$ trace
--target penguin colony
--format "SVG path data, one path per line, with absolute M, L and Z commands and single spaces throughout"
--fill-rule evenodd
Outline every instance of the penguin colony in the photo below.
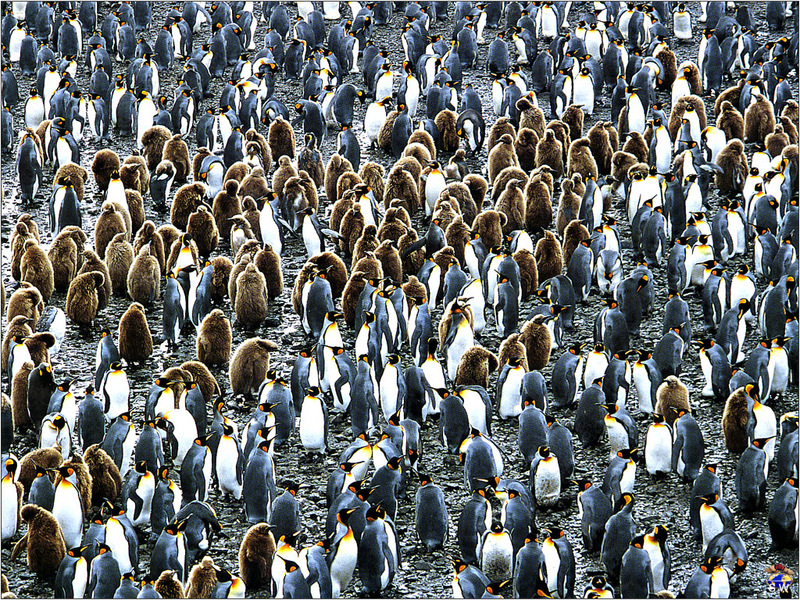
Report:
M 39 577 L 36 588 L 9 587 L 18 596 L 52 593 L 57 597 L 326 597 L 423 593 L 467 597 L 747 596 L 767 593 L 748 556 L 796 567 L 798 489 L 797 346 L 798 208 L 797 7 L 774 1 L 765 8 L 721 2 L 370 3 L 187 2 L 179 9 L 152 3 L 16 2 L 2 6 L 2 114 L 4 262 L 12 266 L 3 290 L 2 537 L 5 572 L 27 568 Z M 438 587 L 416 566 L 425 560 L 438 576 Z

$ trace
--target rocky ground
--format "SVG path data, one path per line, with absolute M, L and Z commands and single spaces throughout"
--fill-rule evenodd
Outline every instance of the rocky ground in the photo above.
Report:
M 423 445 L 422 466 L 444 490 L 451 519 L 450 538 L 444 549 L 427 554 L 418 543 L 414 531 L 414 495 L 417 483 L 411 483 L 407 498 L 400 501 L 397 524 L 402 551 L 402 566 L 387 597 L 451 596 L 452 571 L 449 557 L 459 554 L 455 535 L 458 516 L 469 496 L 456 457 L 446 455 L 437 439 L 438 426 L 428 423 L 422 430 Z M 797 551 L 772 551 L 765 512 L 746 519 L 738 513 L 733 481 L 738 457 L 725 450 L 720 425 L 723 403 L 699 397 L 704 382 L 696 353 L 686 352 L 681 378 L 689 388 L 691 404 L 705 437 L 707 461 L 718 461 L 724 496 L 735 516 L 737 530 L 745 540 L 751 558 L 747 570 L 733 582 L 733 597 L 778 596 L 766 584 L 765 566 L 781 561 L 797 571 Z M 664 480 L 652 481 L 641 466 L 637 476 L 635 518 L 641 532 L 661 523 L 669 526 L 673 569 L 670 591 L 680 593 L 702 557 L 700 544 L 692 541 L 688 531 L 688 505 L 691 488 L 673 474 Z M 309 460 L 296 435 L 276 453 L 278 480 L 291 479 L 304 483 L 299 495 L 303 528 L 311 542 L 322 538 L 325 518 L 325 481 L 337 464 L 337 456 L 350 442 L 349 420 L 340 414 L 332 419 L 330 449 L 324 460 Z M 272 365 L 287 377 L 305 336 L 290 302 L 292 284 L 306 257 L 301 240 L 288 237 L 283 257 L 285 292 L 270 301 L 270 320 L 281 324 L 249 332 L 234 327 L 234 347 L 255 334 L 273 341 L 280 347 L 271 357 Z M 2 155 L 2 207 L 3 264 L 10 264 L 8 237 L 20 213 L 30 212 L 39 223 L 45 247 L 52 239 L 46 223 L 53 170 L 45 168 L 45 183 L 33 206 L 23 207 L 19 201 L 13 154 Z M 94 355 L 101 328 L 81 329 L 69 322 L 63 348 L 52 360 L 57 381 L 78 378 L 74 389 L 81 390 L 94 379 Z M 599 554 L 582 550 L 575 488 L 564 490 L 557 509 L 537 512 L 539 528 L 556 525 L 564 529 L 575 548 L 578 592 L 588 580 L 586 573 L 600 568 Z M 143 367 L 127 369 L 132 391 L 133 421 L 140 427 L 143 420 L 144 401 L 149 385 L 165 369 L 195 358 L 194 334 L 182 337 L 178 350 L 170 355 L 159 347 Z M 214 489 L 210 496 L 226 534 L 209 552 L 217 563 L 236 571 L 238 546 L 247 528 L 241 502 L 223 500 Z M 29 573 L 23 559 L 10 563 L 10 545 L 2 549 L 3 573 L 9 578 L 11 590 L 21 597 L 52 597 L 53 587 Z M 515 477 L 528 484 L 528 468 L 517 450 L 517 422 L 494 422 L 494 438 L 507 459 L 505 477 Z M 652 349 L 660 336 L 666 292 L 666 264 L 653 270 L 657 285 L 656 310 L 642 323 L 641 338 L 632 342 L 635 348 Z M 576 476 L 601 483 L 608 461 L 607 442 L 586 450 L 574 439 Z M 605 303 L 595 289 L 586 304 L 578 306 L 575 321 L 577 329 L 565 336 L 564 345 L 591 339 L 594 317 Z M 481 46 L 478 69 L 464 74 L 482 96 L 487 127 L 494 121 L 491 105 L 491 79 L 485 71 L 487 46 Z M 393 66 L 398 70 L 403 56 L 398 30 L 403 15 L 394 13 L 390 27 L 375 27 L 374 42 L 389 49 Z M 84 201 L 84 228 L 91 240 L 102 199 L 91 177 Z M 362 161 L 375 160 L 389 169 L 395 160 L 380 150 L 370 149 L 360 121 L 366 109 L 357 103 L 356 133 L 362 143 Z M 127 298 L 113 297 L 98 321 L 114 328 L 130 303 Z M 782 397 L 768 401 L 777 416 L 797 408 L 798 388 L 796 381 Z M 691 43 L 669 42 L 679 60 L 696 59 L 701 27 L 694 19 L 695 35 Z M 300 82 L 287 82 L 281 74 L 275 93 L 290 108 L 300 93 Z M 753 5 L 759 44 L 780 35 L 770 31 L 764 19 L 764 5 Z M 123 158 L 136 146 L 134 138 L 114 135 L 107 145 Z M 156 2 L 152 26 L 144 36 L 152 42 L 170 7 Z M 254 407 L 236 397 L 231 417 L 244 427 Z M 19 458 L 35 446 L 36 440 L 30 432 L 16 437 L 12 450 Z M 607 91 L 603 103 L 584 124 L 585 132 L 598 120 L 610 120 L 610 101 Z M 80 163 L 89 171 L 93 155 L 101 146 L 96 140 L 83 140 Z M 161 307 L 159 302 L 146 313 L 155 338 L 161 336 Z M 645 415 L 638 412 L 634 393 L 627 402 L 637 421 L 642 442 L 649 423 Z M 481 343 L 496 352 L 501 341 L 491 321 Z M 160 226 L 169 217 L 154 210 L 149 196 L 145 200 L 146 216 Z M 162 93 L 171 98 L 178 66 L 174 65 L 171 76 L 162 75 Z M 623 240 L 630 236 L 621 202 L 611 210 L 620 223 Z M 148 534 L 141 531 L 141 568 L 146 569 L 152 544 L 147 542 Z M 450 37 L 454 5 L 449 6 L 449 20 L 437 23 L 433 31 Z M 700 298 L 692 296 L 689 300 L 694 324 L 703 322 Z M 216 368 L 212 371 L 223 390 L 230 396 L 227 368 Z M 572 26 L 592 4 L 574 2 L 569 20 Z M 473 172 L 485 172 L 486 149 L 468 164 Z M 768 504 L 778 485 L 776 470 L 771 468 L 767 496 Z M 2 276 L 8 296 L 17 286 L 6 267 Z M 330 135 L 322 150 L 326 163 L 334 150 L 335 135 Z M 571 427 L 573 410 L 553 411 L 561 422 Z M 80 89 L 88 89 L 88 71 L 81 65 L 77 79 Z M 746 348 L 751 349 L 758 342 L 758 331 L 749 327 Z M 344 345 L 352 353 L 354 334 L 343 326 Z M 623 250 L 626 275 L 633 266 L 632 249 Z M 543 373 L 549 384 L 553 364 L 561 352 L 555 351 Z M 16 128 L 23 122 L 23 101 L 13 111 Z M 31 79 L 18 76 L 21 95 L 32 85 Z M 213 81 L 211 102 L 220 96 L 222 81 Z M 64 308 L 65 294 L 56 293 L 49 303 Z M 344 595 L 357 595 L 360 586 L 357 576 Z M 344 80 L 363 86 L 362 76 L 348 74 Z M 538 101 L 548 115 L 550 99 L 543 93 Z M 257 47 L 262 48 L 266 25 L 257 32 Z M 187 140 L 192 154 L 197 148 L 194 131 Z M 705 97 L 707 114 L 713 115 L 713 98 Z M 268 590 L 247 590 L 250 597 L 264 596 Z M 225 241 L 215 254 L 231 254 Z M 696 18 L 701 12 L 697 2 L 689 7 Z M 521 314 L 527 314 L 534 302 L 524 302 Z M 792 87 L 797 92 L 797 73 L 791 73 Z M 494 39 L 496 31 L 486 30 L 487 43 Z M 100 20 L 111 7 L 101 3 Z M 659 99 L 670 105 L 668 94 L 660 92 Z M 720 199 L 714 191 L 710 202 L 716 207 Z M 227 303 L 224 312 L 232 318 L 233 308 Z M 302 146 L 302 131 L 297 132 L 298 149 Z M 205 29 L 195 43 L 206 38 Z M 124 67 L 115 62 L 115 73 Z M 343 3 L 343 16 L 350 15 Z M 747 259 L 752 265 L 752 248 Z

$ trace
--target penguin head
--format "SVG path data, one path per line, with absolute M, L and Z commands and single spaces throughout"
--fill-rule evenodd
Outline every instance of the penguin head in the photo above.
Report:
M 591 480 L 585 479 L 579 479 L 577 480 L 571 480 L 571 482 L 578 487 L 581 492 L 588 490 L 593 484 Z
M 540 446 L 537 451 L 538 455 L 543 459 L 549 458 L 550 454 L 550 448 L 547 446 Z
M 57 430 L 61 430 L 66 424 L 66 420 L 65 420 L 64 416 L 59 413 L 52 420 L 52 424 Z

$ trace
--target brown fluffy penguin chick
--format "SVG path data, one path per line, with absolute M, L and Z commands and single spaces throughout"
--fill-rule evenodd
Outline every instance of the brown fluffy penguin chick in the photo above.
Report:
M 767 135 L 773 132 L 775 128 L 775 116 L 772 103 L 760 93 L 756 93 L 755 89 L 753 94 L 757 99 L 746 108 L 744 115 L 744 128 L 745 136 L 744 141 L 747 143 L 757 142 L 759 144 L 763 142 Z
M 258 201 L 260 206 L 265 201 L 271 200 L 273 197 L 264 170 L 260 167 L 255 167 L 250 172 L 242 181 L 240 184 L 239 194 L 244 197 L 249 196 Z
M 386 211 L 377 233 L 377 237 L 381 241 L 391 240 L 397 243 L 407 229 L 407 225 L 402 219 L 398 217 L 398 209 L 389 207 Z
M 271 569 L 276 546 L 272 531 L 273 527 L 266 523 L 258 523 L 249 529 L 242 540 L 238 555 L 240 576 L 249 590 L 256 590 L 268 584 L 271 580 Z
M 143 307 L 140 303 L 134 302 L 123 315 L 119 324 L 119 330 L 118 343 L 120 356 L 129 363 L 143 363 L 151 356 L 153 349 L 153 342 Z
M 215 567 L 213 559 L 209 556 L 205 556 L 200 562 L 193 567 L 187 580 L 185 595 L 188 598 L 210 598 L 217 583 Z
M 259 250 L 253 260 L 256 266 L 264 276 L 266 283 L 268 298 L 277 298 L 283 291 L 283 280 L 282 265 L 280 257 L 274 250 L 271 244 L 267 243 L 263 249 Z
M 568 223 L 563 232 L 562 255 L 564 264 L 568 265 L 574 251 L 580 243 L 590 237 L 590 233 L 580 220 L 574 219 Z
M 604 128 L 608 134 L 609 142 L 611 147 L 612 155 L 619 150 L 619 136 L 617 131 L 613 124 L 609 120 L 603 123 Z
M 167 128 L 160 125 L 155 125 L 143 133 L 142 140 L 143 147 L 142 154 L 147 162 L 148 169 L 153 171 L 162 160 L 163 152 L 166 143 L 172 138 L 172 134 Z
M 92 498 L 91 505 L 100 506 L 106 499 L 112 502 L 117 498 L 122 488 L 122 482 L 119 470 L 109 455 L 98 444 L 94 444 L 85 450 L 83 457 L 92 479 Z
M 129 297 L 134 301 L 145 305 L 149 305 L 156 301 L 160 294 L 160 279 L 161 275 L 158 260 L 153 256 L 151 246 L 146 245 L 139 251 L 130 268 L 127 279 L 127 289 Z
M 44 309 L 44 302 L 38 289 L 33 285 L 26 282 L 21 282 L 19 286 L 10 297 L 6 313 L 7 322 L 11 322 L 17 315 L 22 315 L 32 320 L 33 324 L 37 322 Z
M 465 385 L 478 385 L 488 390 L 490 374 L 498 369 L 499 362 L 497 356 L 482 346 L 473 346 L 463 354 L 457 367 L 454 385 L 458 386 Z
M 597 180 L 598 174 L 597 165 L 590 150 L 590 142 L 588 138 L 579 138 L 572 142 L 569 148 L 569 152 L 567 164 L 567 176 L 571 178 L 574 173 L 580 173 L 584 180 L 592 176 Z
M 538 314 L 525 324 L 522 328 L 518 341 L 524 345 L 526 349 L 528 368 L 531 370 L 542 370 L 547 366 L 550 357 L 552 338 L 550 331 L 545 322 L 545 315 Z
M 133 245 L 133 249 L 134 255 L 137 255 L 143 246 L 149 243 L 151 247 L 151 251 L 159 262 L 161 273 L 164 273 L 166 265 L 165 243 L 155 225 L 152 221 L 148 220 L 143 223 L 134 240 Z
M 162 598 L 175 599 L 182 599 L 186 597 L 184 593 L 183 587 L 174 570 L 164 570 L 159 576 L 155 583 L 154 590 L 160 594 Z
M 348 275 L 347 268 L 343 260 L 337 255 L 332 252 L 327 251 L 309 258 L 306 264 L 310 263 L 317 266 L 319 270 L 327 270 L 327 278 L 331 286 L 332 297 L 335 299 L 340 298 L 342 294 L 348 279 Z
M 262 241 L 260 230 L 260 211 L 258 207 L 258 204 L 252 196 L 247 195 L 243 195 L 240 187 L 239 195 L 243 197 L 242 201 L 243 215 L 248 222 L 251 229 L 259 242 Z
M 257 241 L 248 220 L 241 214 L 237 214 L 227 218 L 231 222 L 230 241 L 231 253 L 238 253 L 242 246 L 249 241 Z
M 83 264 L 78 271 L 78 275 L 92 271 L 97 271 L 103 274 L 103 286 L 97 292 L 97 299 L 100 303 L 97 308 L 102 311 L 108 304 L 108 300 L 111 296 L 111 277 L 108 273 L 108 269 L 103 261 L 91 250 L 83 250 Z
M 228 281 L 233 268 L 233 264 L 230 259 L 224 256 L 217 256 L 211 262 L 213 268 L 212 271 L 211 296 L 213 303 L 218 304 L 222 303 L 227 296 L 228 290 Z
M 390 170 L 385 187 L 383 199 L 384 206 L 387 210 L 391 203 L 395 199 L 401 200 L 401 205 L 410 215 L 414 215 L 420 208 L 420 198 L 417 184 L 415 178 L 408 170 L 395 167 Z
M 538 289 L 538 272 L 536 260 L 531 252 L 525 248 L 521 248 L 513 254 L 514 261 L 519 265 L 522 300 L 526 299 Z
M 135 257 L 134 251 L 132 246 L 125 238 L 125 233 L 118 233 L 106 247 L 105 256 L 105 260 L 111 281 L 112 293 L 118 296 L 125 296 L 127 292 L 127 277 Z
M 503 169 L 496 177 L 493 183 L 492 195 L 492 199 L 495 204 L 504 191 L 509 181 L 513 179 L 519 179 L 523 181 L 523 187 L 527 184 L 528 176 L 526 172 L 520 168 L 515 166 L 510 166 Z
M 579 106 L 572 104 L 565 109 L 561 119 L 562 122 L 568 126 L 571 140 L 577 140 L 583 136 L 584 112 Z
M 257 268 L 252 261 L 237 278 L 237 290 L 235 304 L 236 321 L 238 326 L 242 326 L 250 328 L 258 327 L 266 318 L 268 314 L 268 301 L 266 283 L 264 276 Z
M 785 147 L 789 145 L 790 141 L 788 136 L 784 131 L 783 126 L 779 124 L 775 126 L 775 131 L 766 136 L 764 143 L 769 154 L 776 157 L 780 155 Z
M 245 134 L 245 140 L 248 142 L 256 142 L 260 147 L 263 169 L 268 172 L 271 168 L 273 158 L 272 155 L 271 149 L 267 140 L 263 135 L 253 128 L 249 128 Z
M 126 203 L 125 203 L 130 220 L 130 237 L 134 236 L 138 231 L 145 220 L 146 219 L 144 205 L 144 201 L 142 196 L 137 190 L 126 190 L 125 193 L 126 199 Z
M 337 153 L 332 155 L 326 167 L 324 179 L 324 186 L 327 200 L 331 204 L 338 200 L 337 193 L 337 185 L 339 177 L 344 173 L 349 171 L 353 171 L 353 167 L 349 160 L 348 160 Z
M 537 269 L 539 277 L 539 281 L 543 282 L 552 277 L 560 275 L 563 269 L 564 260 L 561 247 L 553 233 L 548 230 L 541 239 L 538 240 L 535 248 L 534 255 L 537 262 Z
M 369 186 L 378 201 L 384 197 L 385 189 L 385 181 L 384 183 L 385 170 L 382 165 L 370 161 L 361 165 L 358 174 L 362 181 Z
M 472 231 L 479 234 L 484 243 L 487 248 L 495 247 L 501 245 L 504 238 L 503 231 L 507 219 L 506 215 L 495 210 L 485 210 L 477 215 L 473 224 Z
M 57 570 L 66 553 L 66 547 L 63 535 L 59 524 L 52 513 L 36 505 L 27 504 L 20 510 L 20 516 L 27 524 L 27 532 L 14 546 L 10 559 L 12 563 L 23 551 L 27 550 L 27 563 L 30 571 L 44 577 L 52 577 Z
M 292 164 L 288 156 L 282 156 L 278 161 L 278 167 L 273 175 L 272 184 L 272 188 L 279 198 L 283 198 L 285 185 L 288 180 L 298 175 L 298 172 Z
M 562 155 L 562 160 L 566 165 L 568 158 L 568 152 L 571 142 L 573 141 L 570 136 L 569 127 L 563 122 L 559 120 L 552 120 L 547 125 L 545 132 L 549 129 L 553 130 L 557 139 L 561 142 L 563 154 Z
M 538 168 L 544 165 L 549 166 L 553 171 L 553 175 L 556 179 L 560 179 L 564 174 L 563 151 L 562 143 L 556 137 L 555 129 L 547 128 L 544 133 L 544 138 L 540 140 L 537 145 L 536 160 L 536 167 Z
M 612 157 L 612 170 L 611 174 L 615 181 L 620 182 L 624 181 L 627 177 L 628 170 L 638 162 L 637 157 L 629 153 L 622 151 L 616 151 Z
M 445 231 L 453 221 L 459 214 L 450 203 L 444 200 L 443 201 L 440 196 L 435 205 L 432 220 L 435 219 L 438 221 L 438 225 Z
M 721 424 L 726 448 L 733 453 L 740 454 L 746 450 L 749 444 L 747 425 L 749 417 L 747 388 L 750 387 L 750 394 L 754 393 L 755 389 L 751 383 L 746 386 L 736 389 L 727 398 L 722 417 Z
M 126 233 L 125 221 L 122 215 L 118 212 L 114 203 L 110 202 L 104 202 L 102 206 L 101 213 L 98 217 L 95 228 L 95 250 L 98 256 L 105 256 L 105 249 L 109 242 L 119 233 Z
M 28 428 L 35 428 L 29 414 L 27 398 L 28 394 L 28 379 L 31 373 L 35 368 L 32 362 L 26 360 L 12 378 L 11 387 L 11 397 L 13 421 L 18 432 Z M 59 458 L 61 458 L 60 450 L 58 450 Z
M 781 125 L 783 129 L 789 140 L 789 144 L 797 144 L 799 139 L 798 130 L 794 123 L 786 116 L 784 115 L 780 117 Z
M 738 106 L 742 90 L 746 79 L 742 76 L 735 85 L 728 88 L 717 96 L 714 102 L 714 115 L 718 117 L 721 111 L 722 104 L 726 101 L 730 102 L 733 106 Z
M 404 293 L 408 298 L 414 297 L 415 298 L 419 298 L 427 302 L 427 288 L 419 280 L 415 275 L 410 275 L 408 281 L 401 286 Z
M 50 358 L 49 349 L 55 345 L 55 338 L 50 332 L 36 332 L 31 335 L 24 341 L 30 353 L 32 362 L 37 365 L 43 362 L 50 364 Z
M 589 131 L 587 134 L 590 144 L 590 150 L 595 160 L 599 174 L 609 174 L 611 170 L 611 160 L 613 153 L 609 138 L 609 134 L 603 123 L 598 121 Z
M 377 228 L 371 224 L 364 227 L 354 246 L 352 262 L 354 264 L 369 252 L 374 252 L 380 243 L 377 237 Z
M 2 345 L 2 362 L 0 367 L 4 373 L 8 371 L 8 361 L 10 342 L 12 337 L 16 335 L 22 337 L 32 336 L 33 332 L 28 323 L 28 317 L 24 315 L 16 315 L 8 324 L 5 328 Z
M 630 132 L 623 147 L 622 151 L 631 154 L 636 157 L 639 162 L 646 163 L 648 162 L 649 152 L 647 144 L 643 136 L 637 132 Z
M 26 493 L 29 492 L 31 485 L 36 476 L 36 464 L 45 469 L 56 469 L 64 462 L 60 448 L 57 446 L 33 450 L 24 455 L 20 461 L 18 477 L 18 481 L 22 483 L 25 489 Z M 51 481 L 55 481 L 55 476 L 50 474 Z M 26 413 L 27 413 L 27 407 L 23 407 Z
M 463 183 L 467 186 L 474 201 L 478 212 L 482 210 L 483 205 L 488 189 L 488 183 L 485 178 L 477 174 L 469 174 L 463 179 Z
M 435 160 L 437 155 L 437 149 L 434 140 L 428 132 L 423 130 L 413 131 L 408 141 L 408 147 L 412 144 L 421 144 L 427 148 L 432 160 Z
M 398 108 L 389 112 L 380 129 L 376 141 L 377 145 L 386 152 L 392 152 L 391 141 L 391 135 L 394 123 L 401 112 L 401 108 L 399 105 Z
M 716 164 L 723 169 L 723 173 L 716 173 L 715 184 L 720 194 L 731 196 L 740 193 L 748 172 L 748 162 L 745 153 L 744 145 L 740 139 L 733 139 L 727 143 L 725 147 L 720 151 L 716 159 Z
M 227 240 L 230 238 L 230 233 L 233 223 L 229 218 L 242 213 L 241 200 L 238 193 L 239 187 L 239 183 L 233 180 L 229 180 L 215 197 L 212 206 L 212 212 L 221 238 Z
M 498 368 L 501 369 L 512 358 L 517 358 L 521 360 L 522 365 L 527 372 L 528 370 L 527 351 L 525 345 L 519 340 L 520 334 L 514 333 L 507 337 L 500 345 L 498 356 Z
M 60 166 L 55 176 L 54 181 L 58 181 L 62 178 L 66 178 L 70 181 L 78 199 L 79 203 L 82 202 L 85 191 L 85 186 L 88 181 L 89 175 L 86 169 L 75 163 L 70 162 Z
M 519 126 L 519 130 L 528 128 L 534 131 L 539 139 L 544 136 L 545 124 L 544 112 L 539 107 L 534 105 L 528 97 L 525 96 L 516 101 L 516 107 L 520 113 Z
M 75 323 L 79 325 L 91 325 L 97 315 L 100 294 L 105 280 L 104 276 L 101 272 L 93 271 L 78 275 L 72 280 L 67 294 L 65 312 L 67 316 Z
M 36 241 L 32 239 L 28 239 L 25 243 L 24 250 L 20 263 L 20 281 L 29 283 L 38 289 L 44 302 L 48 302 L 54 290 L 54 271 L 48 255 Z
M 664 415 L 664 419 L 672 426 L 680 411 L 688 412 L 692 412 L 689 402 L 689 390 L 675 375 L 669 375 L 658 387 L 656 391 L 656 401 L 655 412 L 661 415 Z
M 241 184 L 251 171 L 251 166 L 241 161 L 238 161 L 230 166 L 226 171 L 223 181 L 223 187 L 226 182 L 230 180 L 234 180 Z
M 525 229 L 532 231 L 538 229 L 546 229 L 552 224 L 553 216 L 553 210 L 550 191 L 546 183 L 538 176 L 530 179 L 525 189 Z
M 573 220 L 578 218 L 581 202 L 581 197 L 576 194 L 574 190 L 574 182 L 570 179 L 564 179 L 561 183 L 561 193 L 559 200 L 556 224 L 559 236 L 563 236 L 566 226 Z
M 418 235 L 413 228 L 408 230 L 403 234 L 398 242 L 398 249 L 401 255 L 404 273 L 417 273 L 421 268 L 425 259 L 425 252 L 421 249 L 416 250 L 403 257 L 403 252 L 418 240 Z
M 111 174 L 119 171 L 121 165 L 119 157 L 113 150 L 106 149 L 102 149 L 95 154 L 91 167 L 95 181 L 100 191 L 104 194 L 108 187 L 111 178 Z
M 209 211 L 206 205 L 200 205 L 196 212 L 192 213 L 188 220 L 186 232 L 191 235 L 194 242 L 196 243 L 198 252 L 200 256 L 206 258 L 216 249 L 219 239 L 219 231 L 217 227 L 215 219 Z
M 82 256 L 81 252 L 87 239 L 85 233 L 79 228 L 72 226 L 67 226 L 58 234 L 48 250 L 48 255 L 54 272 L 54 289 L 58 291 L 66 291 L 81 265 Z
M 356 311 L 359 297 L 365 286 L 369 278 L 368 274 L 363 271 L 352 270 L 353 271 L 345 287 L 342 298 L 342 311 L 345 321 L 350 327 L 354 327 Z M 300 307 L 299 300 L 299 294 L 297 294 L 298 298 L 298 303 L 296 309 Z
M 357 242 L 361 235 L 364 229 L 364 217 L 362 213 L 360 204 L 353 204 L 349 211 L 343 217 L 339 232 L 342 239 L 339 242 L 342 252 L 348 257 L 352 256 Z
M 229 277 L 228 284 L 228 297 L 230 298 L 232 306 L 235 306 L 237 294 L 238 278 L 244 271 L 248 265 L 252 263 L 254 253 L 249 252 L 245 252 L 238 256 Z
M 360 190 L 362 189 L 357 187 L 363 185 L 363 182 L 356 172 L 352 171 L 346 171 L 339 176 L 336 187 L 336 193 L 335 191 L 336 198 L 342 198 L 347 191 L 354 190 L 356 198 L 360 197 Z
M 192 161 L 192 175 L 194 181 L 200 181 L 201 177 L 200 174 L 200 170 L 203 160 L 208 156 L 213 155 L 207 147 L 199 147 L 197 150 Z M 156 171 L 164 169 L 168 163 L 168 161 L 162 166 L 161 162 L 157 167 Z M 174 166 L 172 166 L 172 172 L 174 172 Z
M 384 275 L 380 261 L 378 261 L 373 252 L 368 252 L 367 254 L 354 264 L 353 269 L 365 272 L 370 278 L 383 279 Z
M 225 316 L 222 310 L 214 309 L 205 317 L 200 326 L 197 338 L 197 359 L 208 366 L 228 363 L 231 352 L 232 334 L 230 321 Z
M 460 264 L 466 264 L 464 251 L 467 243 L 471 238 L 471 232 L 469 227 L 465 224 L 461 215 L 457 215 L 455 219 L 448 225 L 445 231 L 446 244 L 454 248 L 454 253 Z
M 25 246 L 28 240 L 38 242 L 37 238 L 30 232 L 25 222 L 18 222 L 15 227 L 10 239 L 11 255 L 11 271 L 13 279 L 19 281 L 21 277 L 20 266 L 22 257 L 25 251 Z
M 742 115 L 732 103 L 728 101 L 724 101 L 721 105 L 721 109 L 716 119 L 716 127 L 724 131 L 727 140 L 740 139 L 744 138 L 744 119 Z
M 435 117 L 434 121 L 441 135 L 441 147 L 443 152 L 455 152 L 458 148 L 460 142 L 456 126 L 458 115 L 453 111 L 445 109 L 439 112 Z
M 146 195 L 149 190 L 150 175 L 146 160 L 138 153 L 133 155 L 128 156 L 123 162 L 120 169 L 120 177 L 126 190 L 134 190 L 138 192 L 142 195 Z
M 500 172 L 505 168 L 509 166 L 520 167 L 514 149 L 514 137 L 509 134 L 505 134 L 498 139 L 498 143 L 490 150 L 488 158 L 488 170 L 489 180 L 494 184 L 495 179 Z
M 270 352 L 274 352 L 279 349 L 276 344 L 268 340 L 260 338 L 250 338 L 240 344 L 231 358 L 229 368 L 229 379 L 233 395 L 248 395 L 257 394 L 260 385 L 264 380 L 269 369 L 270 359 Z
M 394 240 L 384 240 L 374 251 L 375 256 L 380 262 L 385 276 L 395 282 L 402 282 L 403 275 L 402 261 Z
M 419 143 L 408 143 L 401 154 L 401 158 L 410 157 L 414 158 L 423 170 L 430 162 L 434 161 L 433 156 L 426 145 Z
M 471 223 L 478 211 L 469 189 L 466 184 L 460 181 L 450 181 L 440 195 L 440 200 L 449 202 L 454 209 L 466 220 Z
M 197 361 L 187 361 L 182 364 L 180 368 L 191 375 L 192 381 L 196 383 L 201 390 L 206 403 L 210 403 L 222 393 L 216 380 L 205 364 Z
M 663 71 L 661 73 L 659 78 L 662 83 L 660 87 L 667 90 L 671 90 L 677 76 L 677 62 L 676 57 L 673 51 L 666 47 L 664 47 L 656 53 L 654 57 L 660 61 L 663 67 Z
M 205 201 L 206 193 L 206 188 L 204 184 L 200 183 L 192 183 L 184 185 L 178 189 L 174 196 L 170 211 L 170 220 L 173 226 L 181 230 L 185 230 L 187 225 L 189 216 Z
M 174 164 L 176 171 L 175 182 L 181 184 L 186 182 L 191 171 L 191 162 L 189 156 L 189 150 L 187 145 L 180 134 L 174 134 L 164 145 L 161 160 L 168 160 Z
M 516 129 L 507 117 L 501 117 L 495 121 L 489 132 L 487 142 L 487 152 L 490 152 L 499 141 L 502 136 L 506 134 L 510 135 L 513 139 L 516 135 Z
M 295 159 L 295 137 L 292 125 L 279 115 L 270 125 L 268 133 L 268 142 L 271 152 L 273 161 L 277 161 L 283 156 L 287 156 L 291 159 Z
M 522 189 L 526 182 L 518 179 L 512 179 L 507 185 L 497 202 L 495 209 L 499 212 L 505 214 L 507 218 L 505 223 L 502 228 L 503 235 L 507 235 L 512 231 L 525 228 L 525 200 Z
M 176 227 L 174 227 L 168 223 L 165 223 L 156 230 L 161 237 L 161 239 L 164 243 L 164 268 L 166 269 L 167 263 L 166 258 L 169 254 L 170 250 L 177 240 L 179 240 L 182 234 L 180 230 Z
M 676 139 L 681 127 L 684 114 L 690 106 L 692 110 L 697 111 L 701 132 L 707 125 L 705 107 L 701 98 L 695 95 L 689 95 L 680 97 L 671 111 L 668 123 L 668 129 L 671 139 Z

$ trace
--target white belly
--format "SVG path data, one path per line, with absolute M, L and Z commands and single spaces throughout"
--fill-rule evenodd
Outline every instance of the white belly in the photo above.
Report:
M 499 412 L 499 416 L 503 419 L 517 417 L 522 411 L 520 399 L 523 375 L 525 370 L 521 369 L 513 369 L 509 372 L 501 392 L 501 398 Z
M 81 545 L 83 533 L 83 515 L 75 512 L 81 506 L 80 498 L 77 490 L 73 485 L 63 484 L 57 487 L 54 500 L 53 515 L 59 523 L 67 546 L 71 548 L 77 547 Z
M 2 501 L 2 541 L 4 542 L 12 537 L 16 534 L 19 522 L 19 507 L 16 487 L 10 478 L 3 480 L 1 497 Z
M 232 494 L 238 501 L 241 497 L 242 489 L 242 484 L 237 480 L 236 467 L 238 457 L 238 453 L 235 442 L 232 438 L 222 437 L 217 451 L 216 472 L 220 490 L 224 493 Z M 206 481 L 211 481 L 209 476 Z

